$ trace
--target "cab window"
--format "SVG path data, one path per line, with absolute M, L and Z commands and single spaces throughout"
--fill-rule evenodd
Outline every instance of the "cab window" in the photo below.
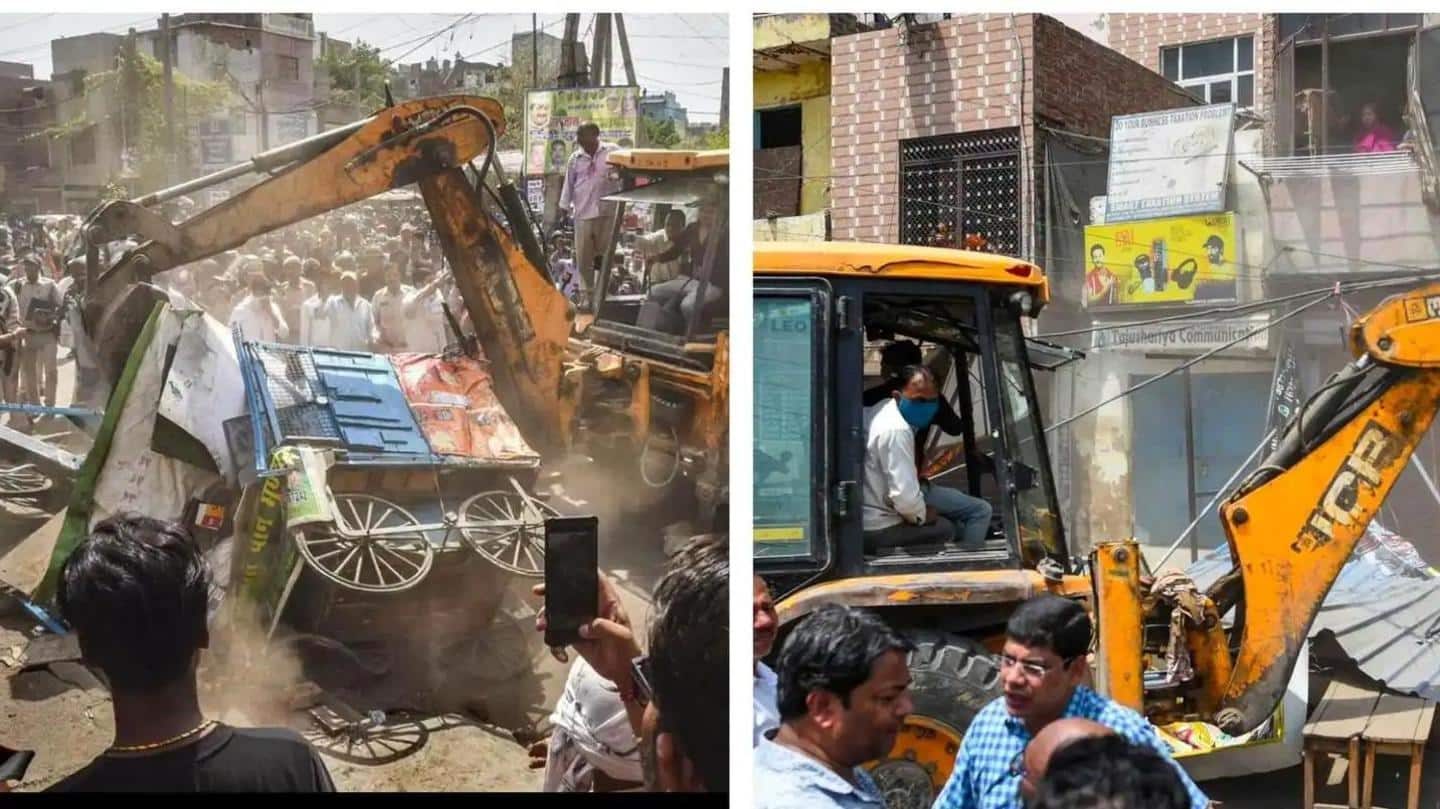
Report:
M 757 290 L 754 301 L 754 449 L 753 472 L 755 557 L 768 559 L 807 558 L 814 556 L 824 541 L 823 518 L 825 483 L 823 466 L 817 459 L 823 450 L 824 405 L 821 392 L 823 324 L 822 297 L 809 291 L 767 294 Z

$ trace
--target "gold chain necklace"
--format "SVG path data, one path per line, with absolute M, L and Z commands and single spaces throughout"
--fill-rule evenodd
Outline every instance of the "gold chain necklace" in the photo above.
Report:
M 110 748 L 110 752 L 138 752 L 147 751 L 169 746 L 201 733 L 216 724 L 215 720 L 205 720 L 198 726 L 185 732 L 159 742 L 137 745 L 128 745 L 124 746 L 114 745 Z

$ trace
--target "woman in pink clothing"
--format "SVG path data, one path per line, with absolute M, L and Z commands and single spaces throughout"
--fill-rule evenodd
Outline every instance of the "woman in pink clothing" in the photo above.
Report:
M 1361 128 L 1354 141 L 1354 152 L 1361 153 L 1393 152 L 1397 150 L 1397 139 L 1392 130 L 1379 120 L 1374 102 L 1363 105 L 1361 112 Z

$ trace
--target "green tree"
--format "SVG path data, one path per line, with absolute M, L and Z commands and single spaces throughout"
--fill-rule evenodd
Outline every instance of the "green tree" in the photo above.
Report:
M 317 68 L 326 71 L 330 82 L 331 102 L 336 105 L 357 107 L 367 113 L 385 107 L 385 82 L 390 76 L 390 63 L 380 58 L 378 48 L 358 40 L 353 47 L 343 53 L 337 48 L 330 49 L 320 58 Z
M 85 76 L 83 89 L 86 111 L 76 117 L 36 133 L 34 137 L 67 140 L 104 121 L 90 120 L 91 99 L 102 98 L 101 109 L 122 109 L 124 114 L 110 119 L 133 158 L 130 169 L 134 177 L 127 178 L 124 171 L 108 180 L 107 187 L 131 186 L 131 190 L 152 190 L 169 184 L 178 177 L 188 176 L 188 169 L 197 125 L 230 104 L 232 93 L 224 83 L 197 80 L 177 71 L 173 71 L 175 119 L 174 124 L 175 150 L 173 154 L 167 148 L 167 125 L 163 69 L 160 61 L 140 52 L 131 43 L 120 50 L 114 69 Z M 123 103 L 115 104 L 114 99 L 123 99 Z
M 672 120 L 658 120 L 642 117 L 643 139 L 646 145 L 653 148 L 674 148 L 680 145 L 682 137 Z

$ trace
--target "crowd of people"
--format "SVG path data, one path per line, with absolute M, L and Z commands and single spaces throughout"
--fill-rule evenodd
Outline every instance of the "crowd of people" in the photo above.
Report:
M 998 662 L 1003 695 L 984 707 L 966 730 L 949 779 L 935 800 L 934 809 L 1205 809 L 1210 802 L 1171 757 L 1169 748 L 1143 716 L 1095 693 L 1087 684 L 1092 622 L 1081 604 L 1047 593 L 1024 602 L 1010 616 Z M 885 796 L 862 765 L 887 757 L 913 705 L 907 657 L 914 649 L 912 643 L 870 611 L 842 605 L 825 605 L 796 622 L 776 656 L 773 672 L 761 659 L 771 656 L 777 625 L 775 607 L 765 583 L 758 575 L 754 583 L 754 790 L 757 807 L 885 807 Z

